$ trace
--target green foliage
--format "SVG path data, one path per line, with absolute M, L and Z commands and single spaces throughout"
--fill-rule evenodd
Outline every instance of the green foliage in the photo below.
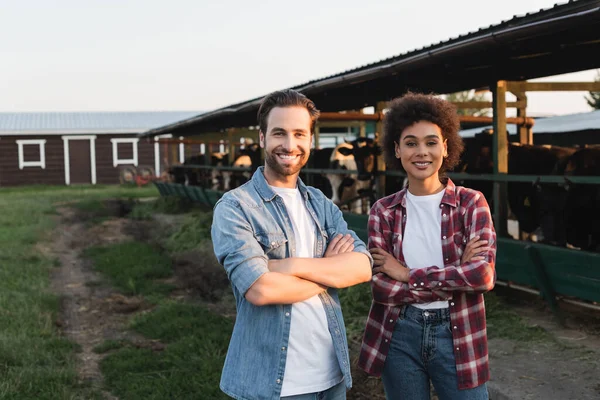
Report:
M 92 260 L 95 268 L 110 278 L 111 282 L 124 293 L 131 295 L 155 293 L 167 294 L 173 287 L 156 281 L 158 279 L 166 278 L 172 275 L 171 261 L 169 257 L 148 244 L 137 242 L 127 242 L 104 246 L 91 247 L 85 250 L 84 255 Z
M 167 239 L 166 246 L 168 250 L 175 253 L 189 250 L 197 248 L 202 242 L 211 238 L 211 234 L 210 232 L 212 221 L 212 213 L 201 212 L 197 212 L 189 215 L 178 231 L 175 232 Z
M 200 398 L 213 399 L 228 399 L 219 389 L 219 380 L 232 328 L 232 322 L 201 307 L 187 304 L 170 302 L 162 304 L 152 312 L 138 317 L 132 327 L 147 337 L 164 341 L 169 343 L 163 351 L 157 352 L 148 349 L 124 348 L 106 357 L 100 364 L 107 384 L 115 394 L 121 398 L 132 399 Z
M 469 91 L 458 92 L 446 95 L 445 98 L 447 101 L 454 102 L 487 101 L 490 101 L 485 98 L 485 94 L 479 94 L 472 90 L 467 90 Z M 481 116 L 489 116 L 491 112 L 491 109 L 463 109 L 459 108 L 456 112 L 460 115 Z

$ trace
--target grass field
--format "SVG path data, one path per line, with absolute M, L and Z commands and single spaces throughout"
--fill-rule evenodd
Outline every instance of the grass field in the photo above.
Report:
M 138 219 L 147 219 L 154 212 L 187 212 L 178 230 L 165 235 L 163 248 L 137 242 L 123 243 L 87 249 L 86 255 L 111 285 L 124 294 L 144 297 L 153 305 L 152 309 L 136 316 L 128 327 L 149 340 L 161 344 L 160 350 L 137 347 L 126 341 L 107 341 L 96 347 L 94 351 L 106 355 L 100 366 L 104 375 L 106 388 L 122 399 L 226 399 L 217 386 L 232 327 L 232 319 L 220 316 L 198 304 L 169 298 L 171 287 L 163 281 L 172 276 L 171 256 L 200 247 L 203 255 L 211 247 L 205 244 L 209 237 L 210 214 L 189 209 L 189 205 L 162 199 L 139 205 L 129 216 Z M 131 198 L 158 196 L 154 188 L 95 187 L 31 187 L 0 190 L 0 270 L 0 367 L 3 378 L 0 382 L 0 399 L 102 399 L 101 393 L 78 380 L 74 361 L 78 346 L 64 338 L 55 322 L 59 308 L 59 299 L 49 291 L 49 272 L 58 266 L 57 261 L 44 255 L 43 249 L 54 229 L 58 205 L 70 203 L 81 210 L 99 211 L 103 199 L 118 197 Z M 489 335 L 526 342 L 551 339 L 542 329 L 529 327 L 496 296 L 489 294 L 487 300 Z M 354 341 L 360 340 L 370 302 L 370 288 L 365 284 L 340 291 L 349 338 Z M 214 262 L 207 257 L 203 257 L 203 262 Z
M 141 197 L 156 196 L 158 192 L 152 187 L 140 189 L 135 187 L 92 186 L 88 187 L 31 187 L 0 189 L 0 301 L 0 368 L 2 376 L 0 383 L 0 399 L 94 399 L 99 395 L 78 381 L 74 366 L 74 355 L 78 347 L 64 338 L 55 324 L 60 300 L 49 291 L 49 271 L 56 266 L 56 261 L 44 255 L 41 249 L 51 234 L 55 224 L 56 208 L 55 204 L 67 202 L 115 197 Z

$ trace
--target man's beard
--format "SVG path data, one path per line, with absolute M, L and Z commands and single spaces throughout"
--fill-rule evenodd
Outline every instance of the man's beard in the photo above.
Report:
M 299 156 L 299 161 L 295 164 L 291 166 L 287 167 L 282 166 L 278 161 L 275 151 L 270 152 L 272 153 L 265 154 L 265 161 L 269 168 L 278 174 L 284 176 L 290 176 L 298 173 L 306 164 L 308 160 L 306 157 L 306 153 L 302 152 Z

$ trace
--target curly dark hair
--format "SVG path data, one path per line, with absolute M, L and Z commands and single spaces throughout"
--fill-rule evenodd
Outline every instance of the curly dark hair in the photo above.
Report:
M 451 170 L 459 163 L 461 154 L 464 148 L 464 143 L 459 134 L 460 124 L 456 108 L 453 104 L 439 97 L 417 93 L 409 93 L 391 101 L 388 106 L 388 110 L 384 118 L 383 137 L 382 142 L 385 162 L 389 169 L 403 170 L 401 162 L 395 155 L 395 147 L 394 142 L 398 142 L 403 131 L 408 127 L 420 121 L 430 122 L 440 127 L 443 139 L 447 140 L 447 147 L 448 157 L 444 158 L 439 174 L 441 178 L 447 170 Z
M 273 92 L 264 97 L 260 105 L 257 117 L 260 129 L 265 135 L 267 132 L 267 126 L 268 116 L 271 110 L 276 107 L 292 107 L 296 106 L 306 108 L 310 115 L 311 121 L 311 134 L 314 133 L 316 123 L 320 114 L 314 103 L 303 94 L 292 89 L 287 89 Z

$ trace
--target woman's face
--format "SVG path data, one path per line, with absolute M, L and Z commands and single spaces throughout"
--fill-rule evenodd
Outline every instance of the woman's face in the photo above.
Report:
M 447 141 L 443 139 L 442 133 L 440 127 L 428 121 L 420 121 L 403 130 L 400 136 L 398 143 L 395 143 L 395 156 L 400 159 L 402 165 L 408 176 L 409 182 L 414 181 L 418 181 L 439 180 L 439 171 L 447 154 Z

